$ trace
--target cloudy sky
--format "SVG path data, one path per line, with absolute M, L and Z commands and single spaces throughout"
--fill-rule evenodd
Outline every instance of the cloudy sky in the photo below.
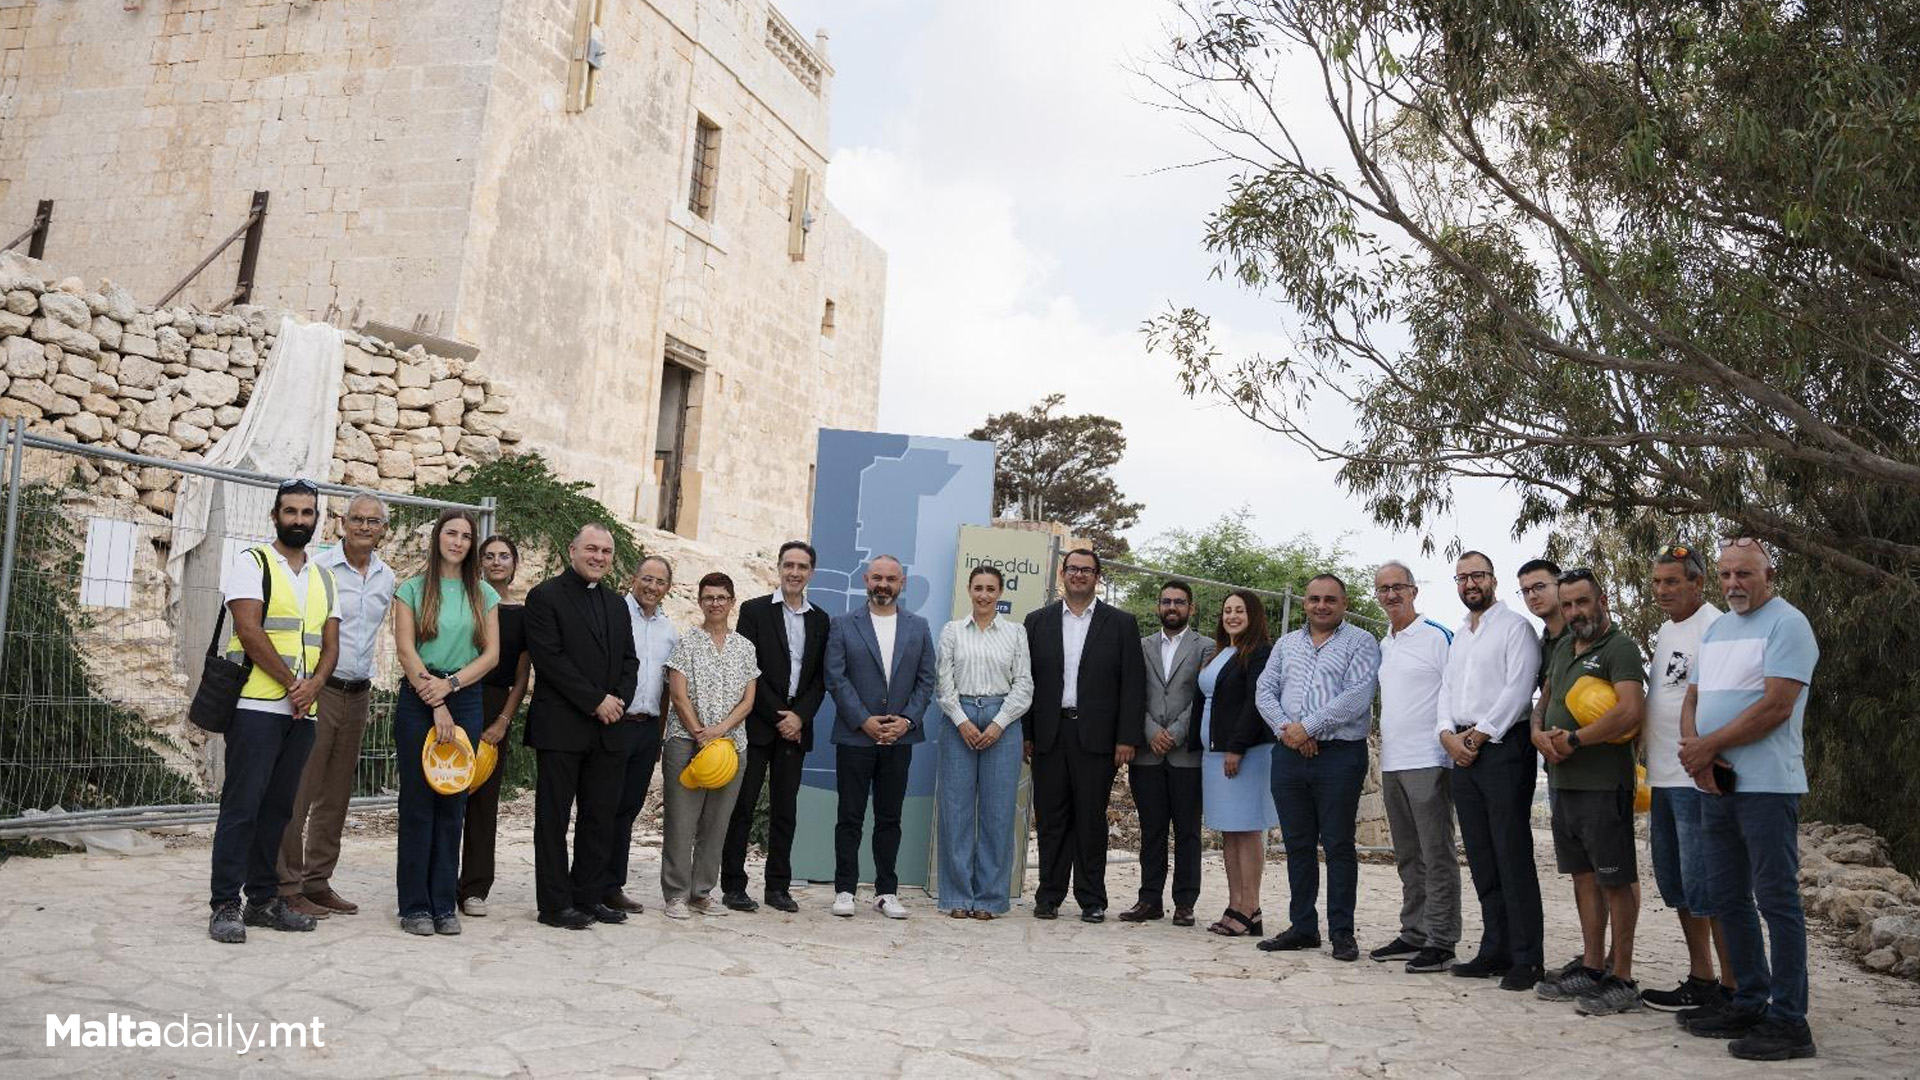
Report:
M 1415 565 L 1423 584 L 1422 609 L 1451 621 L 1463 613 L 1450 584 L 1451 562 L 1419 558 L 1417 539 L 1377 528 L 1334 480 L 1335 469 L 1222 406 L 1181 396 L 1170 360 L 1147 353 L 1140 325 L 1170 305 L 1194 305 L 1212 314 L 1219 342 L 1235 352 L 1276 349 L 1287 317 L 1275 303 L 1208 279 L 1212 263 L 1201 247 L 1205 216 L 1221 202 L 1230 174 L 1224 166 L 1183 167 L 1205 159 L 1209 150 L 1173 116 L 1153 106 L 1153 90 L 1135 73 L 1166 39 L 1171 0 L 780 0 L 779 7 L 803 33 L 826 27 L 834 77 L 829 199 L 888 251 L 889 274 L 880 428 L 914 434 L 959 436 L 993 412 L 1023 408 L 1050 392 L 1062 392 L 1072 412 L 1097 412 L 1122 421 L 1130 449 L 1115 474 L 1124 492 L 1147 507 L 1131 538 L 1137 546 L 1170 528 L 1199 526 L 1245 503 L 1262 533 L 1276 540 L 1300 533 L 1344 542 L 1360 563 L 1398 557 Z M 1508 539 L 1514 498 L 1496 487 L 1463 490 L 1455 519 L 1438 530 L 1443 544 L 1454 535 L 1492 554 L 1506 579 L 1531 550 Z M 1304 84 L 1297 98 L 1302 121 L 1316 120 L 1319 107 Z

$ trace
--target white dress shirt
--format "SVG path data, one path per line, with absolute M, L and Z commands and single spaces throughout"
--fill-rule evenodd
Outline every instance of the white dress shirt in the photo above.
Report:
M 1381 643 L 1381 663 L 1378 675 L 1380 694 L 1380 769 L 1385 772 L 1449 766 L 1451 762 L 1435 731 L 1441 683 L 1448 659 L 1451 634 L 1434 621 L 1417 615 L 1403 630 L 1390 630 Z
M 313 564 L 328 568 L 336 583 L 336 609 L 340 615 L 339 650 L 334 676 L 348 681 L 372 678 L 380 630 L 395 594 L 397 583 L 395 574 L 376 551 L 370 553 L 365 573 L 352 568 L 341 543 L 319 552 L 312 557 Z
M 1076 614 L 1063 600 L 1062 611 L 1063 676 L 1061 700 L 1061 708 L 1077 708 L 1077 678 L 1088 633 L 1099 601 L 1096 597 L 1081 614 Z
M 656 606 L 653 616 L 646 615 L 635 598 L 628 592 L 625 599 L 630 618 L 636 654 L 639 660 L 638 678 L 633 700 L 626 711 L 628 716 L 642 715 L 662 717 L 665 704 L 665 678 L 666 666 L 681 636 L 661 607 Z
M 790 659 L 789 680 L 787 695 L 789 702 L 797 695 L 806 641 L 805 615 L 812 610 L 812 605 L 803 598 L 801 607 L 796 610 L 786 603 L 783 595 L 777 595 L 776 603 L 782 614 Z
M 1159 636 L 1159 648 L 1161 664 L 1163 671 L 1163 681 L 1170 683 L 1173 669 L 1181 641 L 1188 631 L 1185 626 L 1179 632 L 1169 635 L 1163 630 Z
M 1538 681 L 1542 649 L 1533 627 L 1525 618 L 1496 600 L 1480 617 L 1477 628 L 1469 617 L 1457 627 L 1442 677 L 1436 733 L 1445 733 L 1470 724 L 1493 742 L 1500 742 L 1512 726 L 1528 714 Z

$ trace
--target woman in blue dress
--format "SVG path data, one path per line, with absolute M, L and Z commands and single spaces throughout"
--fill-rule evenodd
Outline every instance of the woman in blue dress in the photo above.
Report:
M 1265 610 L 1257 594 L 1239 589 L 1224 598 L 1215 637 L 1218 651 L 1199 676 L 1189 748 L 1205 750 L 1202 769 L 1204 822 L 1222 833 L 1228 884 L 1228 908 L 1208 930 L 1228 937 L 1263 934 L 1259 895 L 1267 832 L 1279 822 L 1269 782 L 1274 736 L 1254 706 L 1254 688 L 1272 651 Z

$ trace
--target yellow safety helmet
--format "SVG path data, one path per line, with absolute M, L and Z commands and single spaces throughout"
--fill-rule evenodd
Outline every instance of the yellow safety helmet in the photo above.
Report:
M 1566 693 L 1564 700 L 1569 712 L 1582 728 L 1590 725 L 1619 703 L 1618 693 L 1610 682 L 1598 676 L 1586 675 L 1576 680 Z M 1637 737 L 1638 727 L 1608 741 L 1616 745 L 1630 743 Z
M 450 795 L 466 791 L 473 782 L 475 774 L 475 754 L 470 740 L 465 731 L 456 725 L 454 729 L 454 741 L 441 743 L 432 729 L 428 731 L 422 750 L 422 767 L 428 785 L 439 794 Z
M 1635 814 L 1644 814 L 1650 811 L 1652 794 L 1647 775 L 1647 771 L 1644 765 L 1636 764 L 1635 769 L 1636 780 L 1635 784 L 1633 806 Z
M 679 778 L 681 784 L 690 789 L 719 789 L 731 782 L 737 773 L 739 764 L 738 753 L 731 739 L 722 737 L 709 743 L 697 753 L 683 770 Z
M 477 790 L 486 783 L 493 773 L 498 764 L 498 751 L 496 745 L 483 740 L 474 750 L 474 771 L 468 790 Z

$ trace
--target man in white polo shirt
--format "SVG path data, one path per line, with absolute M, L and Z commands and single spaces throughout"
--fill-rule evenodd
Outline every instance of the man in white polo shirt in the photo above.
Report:
M 1396 940 L 1369 953 L 1376 962 L 1406 959 L 1406 972 L 1441 973 L 1452 965 L 1461 931 L 1460 877 L 1456 856 L 1450 761 L 1437 736 L 1439 694 L 1452 640 L 1452 632 L 1417 613 L 1419 589 L 1408 566 L 1392 560 L 1382 565 L 1375 574 L 1375 595 L 1389 619 L 1389 631 L 1381 642 L 1380 691 L 1380 762 L 1382 789 L 1403 896 L 1400 934 Z

